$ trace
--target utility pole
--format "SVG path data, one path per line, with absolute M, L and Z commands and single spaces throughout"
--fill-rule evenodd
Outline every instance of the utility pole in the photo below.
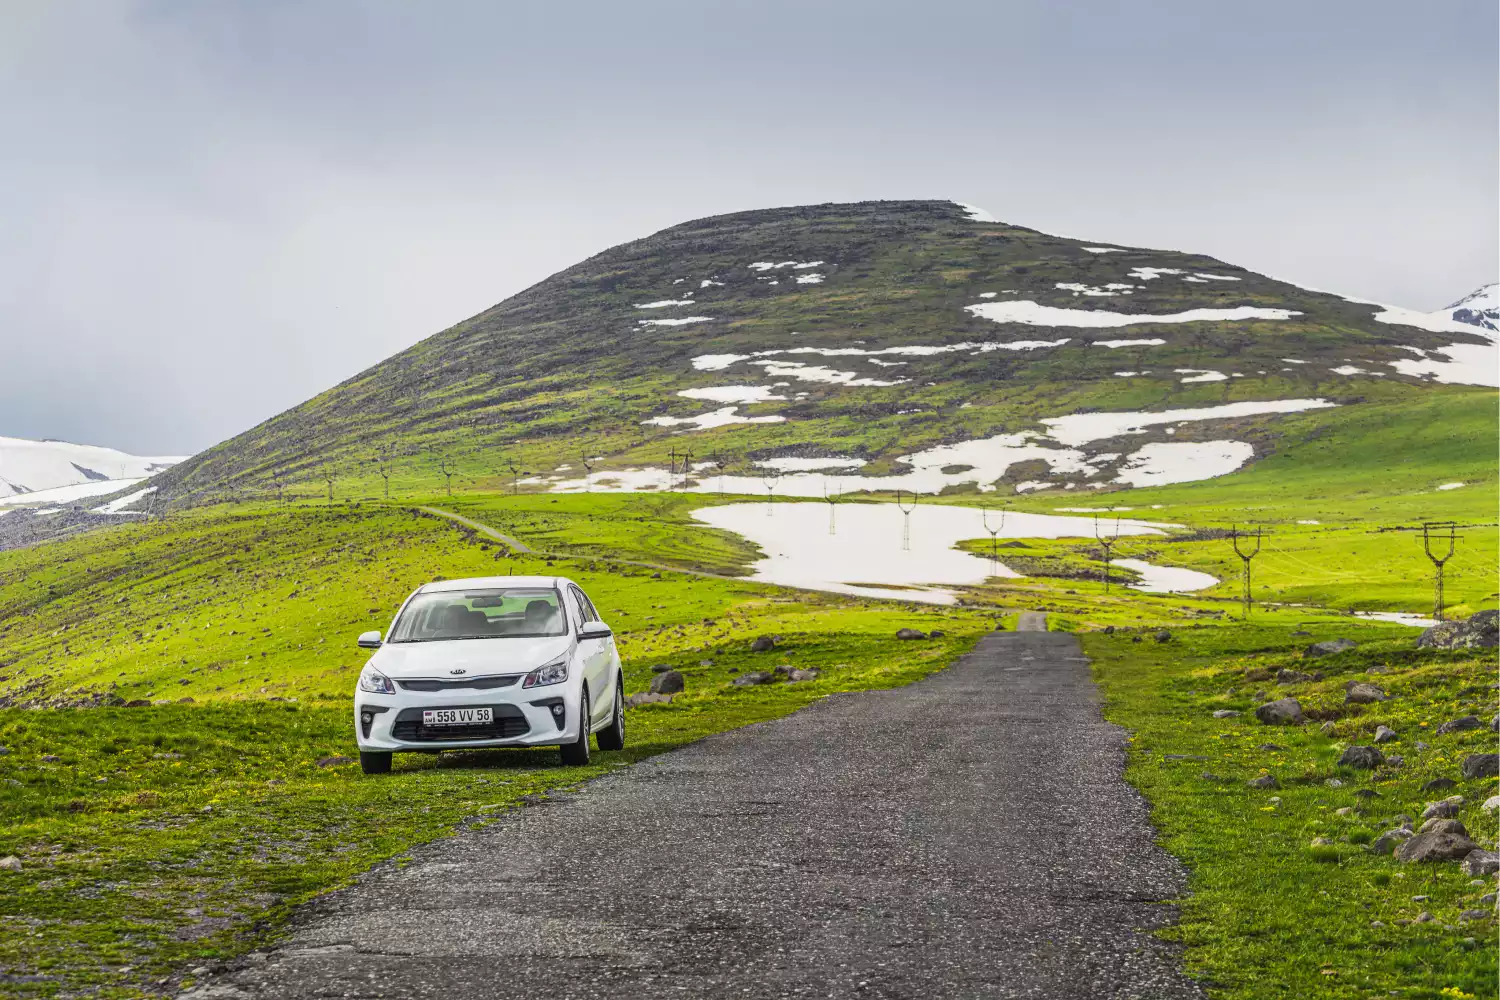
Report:
M 592 492 L 592 473 L 594 462 L 588 457 L 586 451 L 580 456 L 580 460 L 586 471 L 586 492 Z
M 1452 522 L 1423 522 L 1422 527 L 1424 552 L 1435 567 L 1434 582 L 1434 620 L 1443 621 L 1444 597 L 1444 565 L 1454 555 L 1456 540 L 1456 524 Z M 1441 550 L 1442 533 L 1445 528 L 1447 532 L 1447 552 L 1440 557 L 1434 552 L 1433 545 L 1435 540 L 1438 544 L 1438 549 Z
M 910 549 L 910 516 L 917 503 L 917 495 L 914 491 L 910 495 L 911 499 L 909 504 L 903 501 L 903 491 L 898 490 L 896 494 L 896 504 L 903 514 L 903 525 L 902 548 L 905 552 Z
M 710 460 L 716 471 L 717 477 L 717 492 L 721 497 L 723 494 L 723 474 L 729 463 L 727 459 L 721 455 L 716 454 Z
M 823 487 L 825 499 L 829 506 L 829 522 L 828 533 L 832 535 L 836 534 L 835 516 L 836 504 L 841 500 L 841 488 L 836 478 L 834 482 L 835 486 L 833 493 L 829 493 L 829 486 L 828 477 L 825 475 Z
M 1007 512 L 1002 508 L 999 512 L 999 523 L 992 528 L 988 522 L 989 509 L 982 508 L 982 522 L 986 531 L 991 534 L 992 540 L 991 557 L 993 570 L 998 567 L 997 539 L 998 535 L 1003 529 Z
M 682 488 L 686 490 L 688 478 L 690 471 L 690 465 L 692 454 L 690 450 L 684 452 L 682 460 Z
M 771 516 L 773 512 L 773 494 L 775 486 L 782 474 L 780 470 L 774 467 L 763 467 L 760 473 L 760 477 L 767 490 L 768 496 L 766 515 Z
M 1249 538 L 1248 533 L 1242 536 L 1236 524 L 1232 529 L 1230 537 L 1236 555 L 1241 559 L 1243 566 L 1243 616 L 1247 621 L 1251 611 L 1252 601 L 1252 586 L 1251 561 L 1260 550 L 1262 538 L 1262 529 L 1258 526 L 1255 535 L 1255 548 L 1247 552 L 1242 550 L 1240 544 L 1241 537 Z
M 512 489 L 513 495 L 518 495 L 518 485 L 519 467 L 513 461 L 507 463 L 505 467 L 510 471 L 512 478 Z
M 321 475 L 327 484 L 328 494 L 327 492 L 328 504 L 332 505 L 334 497 L 334 485 L 337 473 L 333 466 L 325 462 L 321 467 Z
M 376 454 L 374 459 L 378 474 L 382 477 L 384 484 L 384 496 L 385 500 L 390 500 L 389 486 L 390 476 L 394 470 L 391 453 L 388 449 L 383 448 Z
M 440 454 L 438 457 L 438 470 L 445 480 L 446 492 L 450 498 L 452 495 L 451 479 L 457 471 L 457 468 L 453 460 L 447 454 Z
M 1109 572 L 1112 559 L 1112 546 L 1117 542 L 1120 533 L 1119 518 L 1115 518 L 1114 533 L 1108 537 L 1100 532 L 1098 516 L 1094 514 L 1094 530 L 1097 539 L 1104 549 L 1104 559 L 1103 580 L 1105 593 L 1109 594 L 1110 582 Z

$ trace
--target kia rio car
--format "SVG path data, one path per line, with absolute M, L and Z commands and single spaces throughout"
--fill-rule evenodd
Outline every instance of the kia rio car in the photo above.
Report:
M 559 745 L 565 765 L 582 765 L 589 761 L 589 735 L 596 732 L 600 750 L 621 750 L 625 743 L 621 668 L 611 629 L 601 620 L 592 602 L 576 584 L 561 577 L 488 577 L 428 583 L 410 595 L 398 611 L 383 642 L 379 631 L 359 635 L 358 646 L 376 650 L 359 675 L 353 718 L 362 768 L 366 774 L 389 772 L 393 753 L 495 747 Z

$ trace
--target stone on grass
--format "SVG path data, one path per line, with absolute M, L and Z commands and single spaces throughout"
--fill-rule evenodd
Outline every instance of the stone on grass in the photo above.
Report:
M 22 862 L 17 856 L 9 855 L 4 857 L 0 857 L 0 871 L 5 871 L 18 872 L 22 870 Z
M 1326 787 L 1333 788 L 1339 788 L 1343 787 L 1343 782 L 1339 779 L 1335 777 L 1331 777 L 1326 779 L 1324 783 Z
M 1395 741 L 1399 738 L 1397 733 L 1384 725 L 1378 725 L 1373 738 L 1373 742 L 1377 744 L 1381 744 Z
M 1474 780 L 1485 777 L 1494 777 L 1500 774 L 1500 754 L 1494 753 L 1480 753 L 1467 755 L 1460 764 L 1460 771 L 1465 779 Z
M 763 635 L 755 638 L 752 642 L 750 648 L 751 652 L 762 652 L 769 651 L 775 647 L 777 641 L 771 636 Z
M 1276 673 L 1276 681 L 1281 684 L 1287 684 L 1309 682 L 1314 680 L 1314 675 L 1308 673 L 1287 668 L 1283 668 Z
M 1391 754 L 1385 757 L 1385 763 L 1392 768 L 1398 768 L 1404 765 L 1404 757 L 1396 754 Z
M 628 707 L 632 708 L 647 704 L 670 704 L 673 699 L 673 695 L 651 692 L 642 692 L 628 696 L 623 703 Z
M 1460 621 L 1440 622 L 1422 632 L 1415 644 L 1420 648 L 1453 649 L 1484 648 L 1493 648 L 1500 644 L 1500 610 L 1486 610 Z
M 1460 911 L 1459 918 L 1460 923 L 1482 920 L 1489 918 L 1491 914 L 1484 910 L 1472 909 Z
M 1336 726 L 1334 722 L 1330 721 L 1326 721 L 1320 725 L 1319 730 L 1323 735 L 1332 736 L 1336 731 Z
M 815 680 L 819 675 L 819 670 L 800 668 L 791 670 L 788 676 L 789 682 L 799 682 Z
M 1436 735 L 1446 735 L 1452 733 L 1480 729 L 1482 724 L 1476 716 L 1470 715 L 1445 722 L 1438 726 L 1435 732 Z
M 319 758 L 316 762 L 316 766 L 323 768 L 328 768 L 346 765 L 354 762 L 351 757 L 340 755 Z
M 934 629 L 928 633 L 928 638 L 936 639 L 944 637 L 945 633 L 943 631 Z
M 1439 801 L 1427 803 L 1421 815 L 1423 821 L 1435 818 L 1450 818 L 1456 816 L 1461 809 L 1465 801 L 1463 796 L 1452 796 Z
M 1345 702 L 1353 704 L 1368 704 L 1388 700 L 1389 696 L 1379 686 L 1359 681 L 1350 681 L 1345 686 Z
M 1482 849 L 1477 849 L 1472 851 L 1463 858 L 1463 871 L 1472 878 L 1480 878 L 1500 872 L 1500 855 L 1495 852 Z
M 1487 799 L 1482 806 L 1483 810 L 1487 812 L 1493 812 L 1500 811 L 1500 795 L 1495 795 Z
M 668 664 L 655 664 L 650 667 L 650 671 L 654 674 L 659 674 L 664 673 L 672 669 Z
M 1366 769 L 1373 769 L 1385 763 L 1386 759 L 1379 750 L 1372 746 L 1355 745 L 1347 748 L 1338 761 L 1338 765 Z
M 1255 710 L 1255 715 L 1264 725 L 1292 725 L 1301 724 L 1305 719 L 1301 706 L 1297 699 L 1288 697 L 1262 705 Z
M 769 683 L 773 680 L 773 673 L 766 671 L 754 671 L 740 675 L 734 679 L 733 684 L 737 686 L 750 686 L 761 685 Z
M 1238 717 L 1241 713 L 1237 710 L 1221 709 L 1212 712 L 1212 717 L 1218 719 L 1225 719 Z
M 907 640 L 919 640 L 927 638 L 926 634 L 917 629 L 907 628 L 904 627 L 898 630 L 895 635 L 896 639 Z
M 1277 789 L 1280 787 L 1278 781 L 1273 775 L 1265 774 L 1249 780 L 1247 783 L 1249 787 L 1260 789 Z
M 1172 635 L 1170 631 L 1164 629 L 1156 631 L 1153 635 L 1154 642 L 1165 643 L 1171 641 Z
M 1440 777 L 1431 780 L 1425 783 L 1421 787 L 1421 791 L 1426 792 L 1431 792 L 1440 791 L 1455 787 L 1457 783 L 1453 779 L 1445 777 Z
M 1414 831 L 1408 827 L 1397 827 L 1387 830 L 1375 839 L 1371 845 L 1371 850 L 1375 853 L 1385 855 L 1391 855 L 1397 847 L 1414 836 Z
M 651 678 L 649 689 L 650 693 L 661 694 L 676 694 L 685 690 L 685 679 L 683 674 L 676 670 L 669 670 L 657 674 Z
M 1461 860 L 1480 847 L 1468 835 L 1463 823 L 1453 819 L 1437 819 L 1424 824 L 1417 834 L 1395 849 L 1395 858 L 1400 862 L 1411 863 Z
M 1312 644 L 1304 650 L 1304 656 L 1310 658 L 1334 654 L 1355 648 L 1357 644 L 1346 637 L 1323 641 Z
M 1282 746 L 1271 743 L 1265 743 L 1256 746 L 1254 749 L 1267 752 L 1281 752 L 1286 749 Z

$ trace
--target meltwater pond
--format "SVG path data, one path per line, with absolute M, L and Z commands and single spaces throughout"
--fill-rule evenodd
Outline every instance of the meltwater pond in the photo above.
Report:
M 983 510 L 944 504 L 917 505 L 910 514 L 910 547 L 903 547 L 903 513 L 894 503 L 840 503 L 834 512 L 835 532 L 829 532 L 830 512 L 828 503 L 740 503 L 699 509 L 692 514 L 697 521 L 738 534 L 759 546 L 766 556 L 753 566 L 753 578 L 769 583 L 862 596 L 948 604 L 957 596 L 945 587 L 979 584 L 989 577 L 1020 577 L 1003 563 L 1004 549 L 998 567 L 987 556 L 954 549 L 958 541 L 990 538 Z M 988 521 L 1000 539 L 1094 537 L 1093 519 L 1006 511 L 1002 528 L 999 510 L 989 510 Z M 1144 521 L 1119 520 L 1120 535 L 1162 535 L 1161 527 Z M 1194 574 L 1203 578 L 1196 590 L 1217 583 L 1213 576 Z

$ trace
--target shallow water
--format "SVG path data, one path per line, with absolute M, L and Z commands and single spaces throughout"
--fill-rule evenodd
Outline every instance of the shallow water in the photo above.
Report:
M 744 503 L 705 508 L 692 512 L 697 521 L 738 534 L 759 546 L 766 556 L 753 566 L 753 578 L 768 583 L 863 596 L 948 604 L 957 599 L 950 587 L 983 583 L 987 578 L 1021 576 L 1004 564 L 1004 548 L 999 561 L 953 548 L 961 540 L 990 538 L 981 509 L 951 505 L 917 505 L 910 514 L 909 548 L 903 547 L 903 514 L 896 504 L 840 504 L 835 508 L 835 533 L 829 531 L 830 505 L 820 503 Z M 1093 537 L 1094 519 L 1008 511 L 1002 527 L 998 511 L 990 510 L 987 518 L 998 539 Z M 1120 535 L 1162 535 L 1161 529 L 1151 523 L 1121 519 Z

